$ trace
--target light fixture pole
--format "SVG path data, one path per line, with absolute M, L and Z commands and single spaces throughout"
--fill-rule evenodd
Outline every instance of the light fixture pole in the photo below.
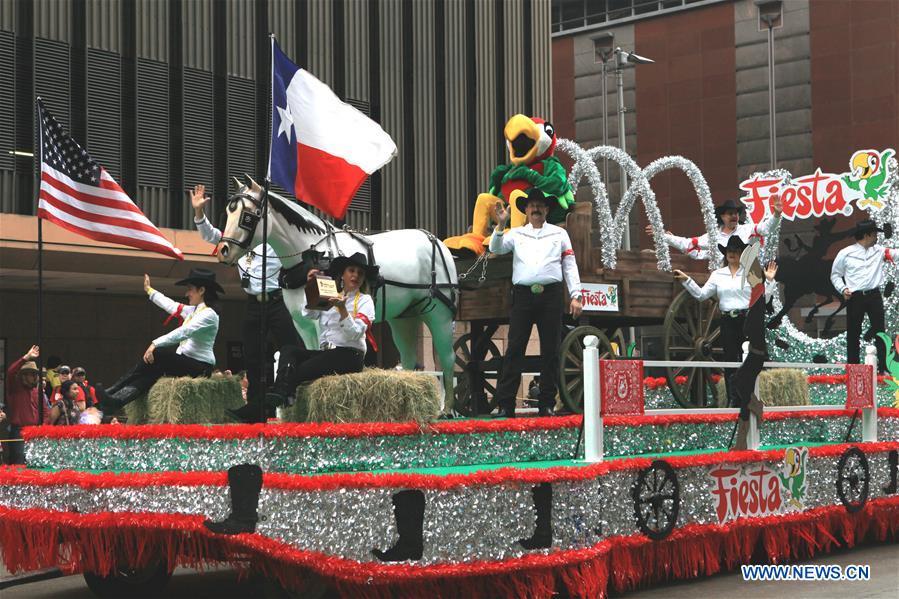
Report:
M 755 3 L 758 9 L 758 20 L 759 31 L 767 28 L 768 58 L 769 115 L 769 147 L 770 167 L 773 171 L 777 166 L 776 121 L 775 86 L 774 34 L 773 30 L 783 26 L 783 4 L 781 0 L 756 0 Z
M 626 152 L 625 114 L 627 109 L 624 103 L 623 76 L 623 67 L 628 64 L 645 64 L 654 63 L 654 60 L 623 50 L 617 46 L 614 51 L 616 59 L 616 68 L 615 72 L 616 78 L 618 109 L 617 107 L 619 146 L 622 151 Z M 623 249 L 631 250 L 630 227 L 630 213 L 628 213 L 626 226 L 623 232 L 622 241 Z M 623 165 L 620 170 L 620 197 L 619 202 L 623 199 L 628 187 L 627 182 L 627 174 Z
M 592 38 L 594 45 L 594 63 L 601 63 L 601 85 L 602 111 L 601 115 L 602 131 L 601 145 L 608 145 L 608 97 L 607 82 L 608 70 L 607 65 L 613 54 L 613 48 L 614 34 L 611 32 L 604 32 Z M 608 185 L 609 178 L 608 165 L 608 159 L 603 157 L 603 180 L 604 184 Z

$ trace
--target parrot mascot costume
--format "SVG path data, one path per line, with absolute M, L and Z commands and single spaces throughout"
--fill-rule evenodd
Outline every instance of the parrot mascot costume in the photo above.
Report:
M 511 212 L 510 227 L 521 226 L 527 222 L 526 215 L 517 209 L 514 198 L 536 187 L 546 194 L 557 198 L 558 204 L 550 211 L 547 220 L 555 224 L 563 221 L 576 201 L 567 180 L 567 174 L 563 165 L 554 155 L 557 139 L 552 125 L 541 118 L 515 114 L 505 125 L 504 132 L 510 163 L 497 166 L 490 175 L 489 192 L 479 194 L 473 212 L 471 233 L 446 239 L 444 243 L 455 255 L 483 255 L 489 242 L 491 221 L 496 222 L 495 212 L 498 203 L 505 201 L 510 207 Z

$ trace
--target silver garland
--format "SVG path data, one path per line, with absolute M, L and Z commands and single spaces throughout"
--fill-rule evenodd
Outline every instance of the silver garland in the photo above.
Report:
M 652 162 L 642 171 L 648 182 L 657 174 L 665 170 L 675 168 L 684 172 L 693 186 L 698 198 L 700 209 L 707 234 L 709 248 L 715 248 L 717 244 L 718 227 L 712 195 L 706 180 L 695 163 L 681 156 L 664 156 Z M 709 251 L 709 270 L 712 271 L 721 266 L 721 256 L 719 251 Z M 658 229 L 653 228 L 655 238 L 663 237 L 665 232 L 663 227 Z
M 533 535 L 537 516 L 532 494 L 534 483 L 505 483 L 424 490 L 425 508 L 423 533 L 424 555 L 419 564 L 452 563 L 513 558 L 532 553 L 545 553 L 589 547 L 610 536 L 640 534 L 634 516 L 634 500 L 631 493 L 640 471 L 613 471 L 592 479 L 553 483 L 552 497 L 552 548 L 528 551 L 518 542 Z M 288 543 L 294 547 L 362 562 L 377 563 L 371 549 L 388 550 L 398 539 L 392 496 L 399 488 L 344 488 L 329 490 L 290 490 L 263 488 L 259 498 L 257 534 Z M 17 510 L 36 508 L 67 513 L 130 512 L 196 514 L 216 521 L 224 518 L 231 510 L 226 486 L 184 486 L 116 487 L 86 488 L 70 485 L 7 484 L 0 487 L 0 507 Z M 709 472 L 722 465 L 677 468 L 681 502 L 677 527 L 693 524 L 717 524 L 715 483 Z M 841 505 L 836 486 L 838 456 L 809 458 L 805 474 L 807 485 L 803 509 Z M 869 499 L 883 496 L 890 479 L 888 452 L 866 453 L 870 468 Z M 783 470 L 782 459 L 738 465 L 745 473 L 762 464 L 776 473 Z M 138 517 L 133 525 L 143 526 Z
M 593 201 L 601 238 L 601 255 L 606 268 L 615 268 L 617 261 L 617 252 L 621 246 L 624 232 L 632 206 L 637 196 L 641 197 L 648 220 L 656 230 L 663 226 L 661 216 L 653 191 L 639 166 L 627 153 L 613 146 L 600 146 L 585 150 L 571 140 L 559 139 L 557 145 L 558 149 L 568 154 L 575 161 L 569 177 L 569 184 L 576 191 L 582 178 L 586 177 L 594 196 Z M 624 168 L 629 180 L 629 194 L 622 199 L 613 217 L 605 186 L 599 174 L 595 160 L 602 158 L 611 160 Z M 665 271 L 671 271 L 669 247 L 662 236 L 656 236 L 654 240 L 658 269 Z

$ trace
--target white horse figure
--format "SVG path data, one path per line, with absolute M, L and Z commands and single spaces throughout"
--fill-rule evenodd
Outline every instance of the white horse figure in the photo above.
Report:
M 444 390 L 444 414 L 451 413 L 453 406 L 453 330 L 455 287 L 457 280 L 455 265 L 448 249 L 430 233 L 414 229 L 396 230 L 365 236 L 338 229 L 296 203 L 269 191 L 267 203 L 269 210 L 267 242 L 278 256 L 285 271 L 296 268 L 302 272 L 302 253 L 311 248 L 327 254 L 349 256 L 357 252 L 373 257 L 384 283 L 374 294 L 376 322 L 387 321 L 400 354 L 403 370 L 413 370 L 417 361 L 416 341 L 423 322 L 429 328 L 443 374 Z M 262 242 L 262 188 L 248 177 L 249 186 L 244 185 L 228 200 L 226 224 L 217 254 L 220 262 L 233 265 L 251 248 Z M 304 286 L 299 283 L 296 289 L 283 289 L 283 299 L 307 347 L 318 347 L 318 334 L 313 321 L 302 317 L 301 309 L 306 303 Z

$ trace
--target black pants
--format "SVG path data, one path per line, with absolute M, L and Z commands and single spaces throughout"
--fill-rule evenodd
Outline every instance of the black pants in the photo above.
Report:
M 742 362 L 742 345 L 746 338 L 744 334 L 745 313 L 741 313 L 737 318 L 722 314 L 720 321 L 721 341 L 724 353 L 723 361 Z
M 756 381 L 768 356 L 765 335 L 765 302 L 759 299 L 749 310 L 745 318 L 743 333 L 750 346 L 748 355 L 741 365 L 732 376 L 728 388 L 731 405 L 740 408 L 739 418 L 747 421 L 749 417 L 749 405 L 755 386 Z
M 534 324 L 537 326 L 540 342 L 541 362 L 539 406 L 544 407 L 554 407 L 557 389 L 560 337 L 562 321 L 562 306 L 564 286 L 560 283 L 545 286 L 543 293 L 535 294 L 526 286 L 512 286 L 512 302 L 508 338 L 508 344 L 496 392 L 500 407 L 506 409 L 515 409 L 516 394 L 521 382 L 521 376 L 527 344 Z
M 744 332 L 744 326 L 746 319 L 745 313 L 742 313 L 735 317 L 732 317 L 722 313 L 720 320 L 720 336 L 723 349 L 723 361 L 734 362 L 743 362 L 742 344 L 746 339 Z M 733 401 L 734 396 L 730 391 L 731 378 L 736 370 L 731 369 L 726 369 L 724 373 L 727 396 Z M 730 407 L 737 407 L 734 403 Z
M 264 390 L 259 388 L 259 382 L 263 360 L 261 353 L 262 334 L 261 329 L 261 305 L 255 296 L 248 296 L 248 305 L 243 324 L 242 335 L 244 358 L 244 365 L 247 372 L 248 382 L 247 397 L 249 402 L 260 401 Z M 267 301 L 266 325 L 267 331 L 273 334 L 277 342 L 277 346 L 282 352 L 286 346 L 302 346 L 302 342 L 294 326 L 293 320 L 288 311 L 280 294 L 278 294 Z M 266 368 L 271 369 L 271 362 L 266 362 Z M 272 382 L 270 369 L 267 381 Z
M 289 345 L 281 348 L 281 354 L 276 385 L 279 390 L 286 395 L 291 395 L 298 385 L 305 382 L 313 381 L 324 376 L 359 372 L 363 370 L 364 352 L 355 348 L 341 347 L 325 350 L 307 350 L 295 345 Z
M 864 315 L 868 315 L 873 333 L 885 331 L 885 320 L 882 296 L 879 290 L 869 294 L 855 293 L 847 302 L 847 363 L 860 364 L 860 340 L 862 323 Z M 885 360 L 886 350 L 881 339 L 875 336 L 875 344 L 878 354 L 878 372 L 885 372 Z
M 176 346 L 157 348 L 153 351 L 154 359 L 153 364 L 148 364 L 141 360 L 125 375 L 118 380 L 112 387 L 117 390 L 126 387 L 134 387 L 139 390 L 138 396 L 148 391 L 158 379 L 164 376 L 189 376 L 194 377 L 210 375 L 214 365 L 203 362 L 187 356 L 176 354 Z

